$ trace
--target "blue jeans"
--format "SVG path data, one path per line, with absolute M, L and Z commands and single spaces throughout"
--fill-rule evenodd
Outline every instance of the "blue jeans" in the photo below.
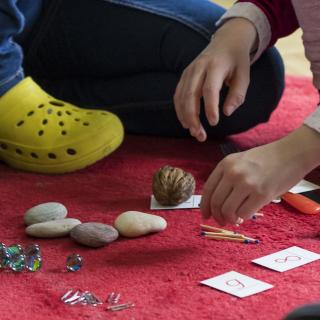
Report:
M 0 3 L 0 96 L 24 78 L 22 66 L 23 56 L 21 48 L 13 39 L 22 39 L 31 29 L 40 12 L 42 0 L 24 0 L 20 1 L 14 0 L 1 0 Z
M 225 10 L 205 0 L 181 0 L 176 3 L 193 4 L 187 11 L 177 6 L 174 18 L 168 16 L 168 10 L 146 10 L 145 4 L 153 3 L 153 9 L 157 0 L 114 0 L 110 1 L 88 0 L 46 0 L 44 4 L 42 14 L 29 37 L 20 42 L 25 52 L 24 66 L 27 74 L 32 76 L 43 88 L 59 98 L 89 108 L 104 108 L 117 114 L 123 120 L 127 133 L 169 136 L 187 136 L 188 132 L 182 128 L 176 117 L 172 100 L 175 89 L 182 72 L 198 55 L 207 46 L 211 34 L 215 33 L 215 23 Z M 271 113 L 278 104 L 284 85 L 284 78 L 282 61 L 276 49 L 269 49 L 253 66 L 251 72 L 251 82 L 245 104 L 232 117 L 225 117 L 222 113 L 220 123 L 215 127 L 210 127 L 202 113 L 201 118 L 210 136 L 220 137 L 246 130 L 269 119 Z M 222 102 L 227 92 L 224 87 L 221 94 Z M 194 9 L 196 19 L 188 18 Z M 138 5 L 144 3 L 143 10 L 137 9 Z M 163 0 L 162 5 L 173 2 L 169 0 Z

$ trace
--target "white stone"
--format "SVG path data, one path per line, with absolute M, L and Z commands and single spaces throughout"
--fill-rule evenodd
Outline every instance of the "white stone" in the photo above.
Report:
M 122 236 L 129 237 L 136 237 L 144 235 L 155 232 L 158 232 L 166 229 L 167 223 L 165 219 L 159 216 L 154 215 L 136 211 L 128 211 L 119 215 L 116 219 L 114 224 L 116 228 Z
M 34 237 L 45 238 L 51 238 L 67 236 L 70 232 L 76 225 L 81 224 L 81 221 L 77 219 L 67 218 L 69 219 L 65 219 L 49 221 L 35 224 L 28 226 L 25 231 L 29 235 Z
M 55 202 L 47 202 L 49 203 L 44 203 L 33 207 L 26 211 L 26 212 L 24 216 L 24 221 L 26 225 L 32 225 L 32 224 L 44 222 L 54 220 L 59 220 L 64 219 L 67 215 L 67 209 L 63 204 Z

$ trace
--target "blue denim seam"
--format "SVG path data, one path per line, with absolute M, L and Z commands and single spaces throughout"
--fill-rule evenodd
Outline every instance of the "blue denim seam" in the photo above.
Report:
M 194 22 L 195 23 L 189 23 L 191 22 L 186 19 L 182 17 L 178 17 L 158 8 L 155 10 L 146 6 L 134 4 L 131 4 L 124 1 L 118 0 L 103 0 L 108 2 L 126 6 L 129 7 L 146 11 L 155 14 L 161 15 L 172 19 L 180 22 L 184 24 L 193 29 L 196 29 L 201 35 L 205 37 L 205 39 L 210 40 L 210 39 L 212 35 L 209 31 L 202 26 Z
M 21 68 L 19 68 L 17 72 L 16 72 L 12 75 L 1 81 L 0 82 L 0 87 L 3 87 L 14 80 L 15 79 L 20 75 L 23 77 L 24 75 L 23 69 Z

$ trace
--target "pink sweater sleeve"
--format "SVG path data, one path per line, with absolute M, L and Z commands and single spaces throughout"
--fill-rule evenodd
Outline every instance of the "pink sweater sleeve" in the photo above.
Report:
M 253 0 L 249 1 L 245 0 L 239 0 L 238 3 L 242 3 L 247 2 L 251 3 L 258 7 L 264 13 L 267 18 L 270 25 L 271 33 L 271 38 L 268 46 L 272 46 L 279 38 L 284 37 L 292 33 L 299 28 L 299 24 L 292 4 L 291 0 Z

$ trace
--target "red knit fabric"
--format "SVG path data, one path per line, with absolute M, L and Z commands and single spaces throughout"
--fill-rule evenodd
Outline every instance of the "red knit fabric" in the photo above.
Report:
M 158 320 L 176 319 L 180 320 L 239 320 L 278 320 L 296 306 L 319 299 L 320 261 L 281 274 L 252 264 L 251 260 L 294 245 L 320 253 L 319 239 L 320 217 L 302 215 L 284 204 L 270 204 L 263 209 L 265 216 L 255 221 L 246 222 L 239 230 L 245 234 L 262 240 L 261 245 L 248 245 L 201 239 L 199 235 L 200 210 L 156 211 L 168 221 L 168 228 L 164 232 L 135 239 L 120 239 L 106 247 L 99 249 L 90 249 L 76 244 L 69 238 L 45 240 L 29 239 L 24 233 L 23 214 L 27 209 L 37 204 L 49 201 L 59 201 L 67 206 L 70 217 L 78 218 L 84 222 L 95 221 L 112 224 L 117 215 L 126 210 L 140 210 L 148 213 L 152 174 L 160 167 L 167 164 L 180 167 L 193 173 L 197 181 L 198 193 L 210 172 L 222 157 L 217 142 L 213 141 L 201 144 L 189 139 L 168 139 L 144 137 L 126 137 L 124 144 L 117 152 L 92 167 L 76 173 L 58 176 L 47 176 L 18 172 L 0 164 L 0 188 L 1 192 L 0 229 L 1 241 L 7 244 L 20 243 L 25 245 L 36 241 L 42 248 L 44 263 L 42 271 L 34 273 L 16 273 L 8 271 L 0 271 L 0 319 L 65 320 L 85 319 Z M 271 122 L 234 138 L 244 146 L 251 146 L 275 139 L 300 125 L 304 116 L 309 113 L 316 103 L 317 97 L 309 79 L 289 78 L 286 92 L 279 109 L 274 113 Z M 234 270 L 275 285 L 273 289 L 244 299 L 240 299 L 204 286 L 199 285 L 199 281 L 230 271 Z M 123 302 L 132 301 L 137 305 L 134 309 L 111 313 L 104 310 L 106 305 L 94 307 L 64 305 L 59 299 L 69 288 L 89 290 L 104 300 L 111 291 L 121 292 Z M 65 260 L 69 253 L 79 253 L 85 258 L 85 264 L 79 272 L 69 273 L 65 271 Z

